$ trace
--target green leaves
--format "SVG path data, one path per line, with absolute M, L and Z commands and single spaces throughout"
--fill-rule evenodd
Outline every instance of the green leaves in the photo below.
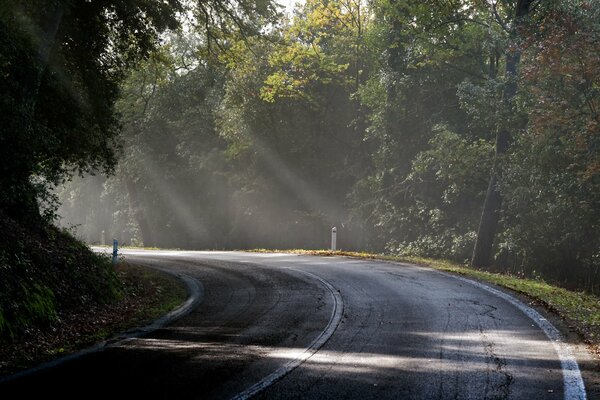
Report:
M 21 198 L 49 198 L 47 189 L 70 177 L 73 173 L 97 170 L 111 171 L 114 167 L 117 145 L 118 124 L 113 107 L 117 97 L 119 84 L 127 67 L 146 55 L 157 43 L 159 31 L 176 26 L 175 12 L 180 10 L 179 1 L 151 2 L 143 0 L 126 2 L 105 1 L 90 2 L 4 2 L 0 9 L 0 58 L 6 60 L 0 72 L 7 84 L 0 85 L 1 109 L 0 184 L 5 190 L 0 199 L 0 207 L 19 219 L 32 218 L 38 213 L 34 204 L 24 208 Z
M 327 85 L 337 85 L 348 90 L 355 84 L 354 91 L 361 80 L 361 75 L 368 64 L 365 55 L 364 31 L 368 28 L 369 8 L 360 1 L 339 1 L 323 2 L 311 0 L 304 4 L 291 25 L 283 28 L 282 41 L 269 56 L 269 64 L 272 71 L 264 81 L 265 85 L 261 90 L 261 97 L 266 101 L 273 102 L 279 97 L 300 97 L 317 104 L 321 100 L 314 97 L 315 88 Z
M 211 235 L 229 247 L 312 244 L 325 225 L 345 223 L 358 231 L 356 242 L 379 250 L 449 257 L 462 261 L 470 254 L 493 159 L 493 147 L 498 131 L 514 138 L 509 154 L 498 154 L 493 168 L 506 179 L 499 186 L 505 199 L 500 239 L 496 242 L 497 263 L 522 273 L 538 272 L 570 280 L 562 265 L 574 265 L 576 279 L 594 275 L 597 264 L 600 159 L 599 106 L 599 24 L 592 2 L 539 2 L 529 17 L 513 25 L 516 2 L 383 0 L 306 0 L 289 20 L 277 20 L 269 1 L 226 3 L 213 0 L 191 4 L 194 18 L 186 38 L 166 37 L 162 50 L 153 52 L 122 84 L 118 107 L 124 130 L 124 154 L 118 172 L 123 181 L 108 181 L 105 196 L 120 205 L 113 218 L 128 220 L 128 230 L 139 240 L 141 223 L 133 221 L 144 210 L 151 226 L 167 227 L 160 239 L 205 245 Z M 123 47 L 115 57 L 88 67 L 109 66 L 99 72 L 109 83 L 94 85 L 93 75 L 77 71 L 66 90 L 60 89 L 59 71 L 46 79 L 49 89 L 43 103 L 51 104 L 52 94 L 62 99 L 56 118 L 47 109 L 39 125 L 23 130 L 55 155 L 33 164 L 37 170 L 58 171 L 45 177 L 60 177 L 65 160 L 82 169 L 112 164 L 111 150 L 116 127 L 109 101 L 96 104 L 88 93 L 110 94 L 128 62 L 143 53 L 128 52 L 128 46 L 143 48 L 139 39 L 116 35 Z M 56 126 L 78 147 L 94 144 L 85 155 L 67 147 L 72 159 L 62 154 L 63 138 L 38 133 Z M 27 53 L 17 56 L 7 51 L 0 68 L 5 73 L 20 62 L 32 69 Z M 132 208 L 118 189 L 127 182 L 139 192 L 138 206 Z M 73 124 L 61 122 L 73 109 L 84 112 Z M 7 35 L 0 43 L 8 49 L 20 42 Z M 517 65 L 517 49 L 522 56 L 517 76 L 504 72 Z M 0 99 L 8 107 L 23 107 L 11 96 Z M 117 13 L 104 32 L 115 34 Z M 28 156 L 25 139 L 14 151 Z M 77 126 L 89 133 L 82 139 L 75 135 Z M 100 107 L 100 121 L 88 112 Z M 134 2 L 128 6 L 151 7 L 147 2 Z

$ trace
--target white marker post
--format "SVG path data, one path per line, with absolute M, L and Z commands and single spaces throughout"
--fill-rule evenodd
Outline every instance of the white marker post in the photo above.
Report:
M 118 243 L 117 239 L 113 239 L 113 245 L 112 262 L 115 266 L 118 260 Z
M 336 241 L 337 231 L 336 227 L 333 227 L 331 231 L 331 251 L 336 251 Z

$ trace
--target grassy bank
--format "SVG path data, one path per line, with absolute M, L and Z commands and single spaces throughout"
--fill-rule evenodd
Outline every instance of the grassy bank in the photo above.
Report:
M 181 304 L 187 297 L 186 290 L 182 282 L 170 275 L 144 267 L 121 262 L 116 267 L 115 273 L 122 285 L 122 293 L 118 300 L 102 304 L 88 305 L 63 311 L 57 319 L 47 326 L 31 327 L 15 340 L 5 343 L 0 348 L 0 376 L 5 376 L 39 364 L 88 347 L 132 328 L 143 326 L 167 313 Z

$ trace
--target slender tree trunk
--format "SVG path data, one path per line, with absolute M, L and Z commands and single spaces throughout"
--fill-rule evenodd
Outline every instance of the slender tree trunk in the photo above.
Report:
M 501 171 L 500 158 L 508 151 L 512 137 L 509 126 L 503 125 L 498 127 L 496 141 L 494 163 L 484 203 L 477 236 L 472 258 L 471 265 L 477 267 L 488 267 L 491 263 L 493 243 L 496 235 L 502 202 L 502 196 L 498 189 L 498 184 L 501 179 Z M 507 82 L 503 92 L 502 107 L 512 114 L 512 101 L 517 91 L 517 71 L 519 66 L 521 54 L 518 45 L 515 50 L 506 53 L 506 61 L 505 78 Z M 519 0 L 516 7 L 512 35 L 514 40 L 518 39 L 518 28 L 523 18 L 529 14 L 533 0 Z
M 498 189 L 498 180 L 500 174 L 496 159 L 494 169 L 491 175 L 487 191 L 478 231 L 477 238 L 473 252 L 472 265 L 478 267 L 488 267 L 490 263 L 493 244 L 497 230 L 499 218 L 499 214 L 502 204 L 502 197 Z M 500 153 L 496 147 L 496 156 Z
M 130 208 L 134 218 L 138 224 L 142 236 L 143 246 L 150 247 L 155 245 L 154 236 L 145 215 L 144 211 L 139 202 L 139 198 L 137 188 L 132 179 L 128 176 L 126 176 L 125 181 L 129 199 Z
M 392 22 L 392 28 L 387 33 L 387 42 L 395 44 L 387 50 L 386 66 L 389 74 L 398 76 L 405 71 L 406 64 L 404 43 L 401 40 L 400 34 L 403 30 L 403 26 L 399 18 L 394 18 Z M 396 137 L 402 132 L 399 132 L 399 122 L 402 117 L 398 115 L 397 99 L 398 91 L 398 85 L 393 81 L 397 80 L 392 78 L 391 82 L 386 82 L 386 102 L 384 112 L 384 124 L 385 133 L 391 137 Z M 397 0 L 390 0 L 390 6 L 397 7 Z M 407 156 L 402 158 L 408 159 Z M 406 172 L 402 169 L 402 173 Z M 384 170 L 384 175 L 387 173 Z
M 128 195 L 130 208 L 134 219 L 138 224 L 142 238 L 143 245 L 150 248 L 156 244 L 154 235 L 139 199 L 139 196 L 136 184 L 129 173 L 124 172 L 124 178 Z M 146 74 L 143 75 L 143 80 L 139 92 L 139 96 L 143 101 L 143 108 L 138 120 L 133 123 L 133 137 L 140 137 L 142 129 L 139 121 L 143 121 L 158 86 L 158 68 L 154 68 L 154 80 L 151 84 L 152 89 L 149 95 L 144 96 L 144 89 L 147 87 Z

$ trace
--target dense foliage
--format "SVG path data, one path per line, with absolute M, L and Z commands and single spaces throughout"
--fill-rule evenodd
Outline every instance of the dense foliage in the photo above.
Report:
M 150 67 L 161 65 L 159 45 L 166 42 L 165 31 L 177 29 L 183 25 L 203 27 L 212 45 L 220 47 L 221 36 L 241 31 L 244 35 L 256 34 L 275 10 L 270 1 L 240 1 L 235 4 L 218 0 L 191 2 L 176 0 L 100 0 L 96 1 L 76 0 L 7 0 L 0 3 L 0 341 L 11 340 L 31 328 L 47 326 L 68 310 L 79 307 L 89 307 L 118 299 L 122 287 L 107 259 L 96 254 L 65 231 L 54 226 L 57 205 L 56 187 L 86 173 L 115 173 L 118 158 L 129 155 L 133 147 L 148 142 L 148 147 L 140 147 L 140 153 L 151 159 L 149 137 L 141 128 L 147 123 L 159 126 L 165 122 L 145 108 L 144 97 L 146 86 L 135 81 L 159 77 Z M 180 82 L 182 88 L 170 85 L 171 94 L 181 93 L 180 103 L 202 104 L 211 96 L 209 78 L 193 92 L 190 75 Z M 88 195 L 83 215 L 100 220 L 113 214 L 103 206 L 110 200 L 81 188 L 79 193 Z M 143 182 L 143 174 L 129 167 L 144 159 L 129 162 L 125 157 L 118 169 L 128 172 L 123 180 L 115 183 Z M 149 71 L 134 72 L 127 84 L 122 84 L 132 69 L 148 64 Z M 174 148 L 162 148 L 156 141 L 154 149 L 156 155 L 169 153 Z M 186 110 L 196 116 L 209 109 L 207 105 L 203 108 Z M 121 131 L 127 132 L 129 139 L 122 143 L 119 135 Z M 190 161 L 188 176 L 204 169 L 193 169 Z M 190 159 L 196 156 L 195 149 L 187 148 Z M 181 140 L 185 140 L 185 133 L 175 126 Z M 171 190 L 167 179 L 157 183 Z M 123 198 L 114 190 L 112 199 Z M 211 118 L 207 117 L 199 124 L 210 123 Z M 165 105 L 172 99 L 163 94 Z M 91 189 L 96 181 L 85 183 Z M 207 54 L 213 53 L 207 42 Z M 190 63 L 199 64 L 195 57 Z
M 122 293 L 122 287 L 107 258 L 96 254 L 65 231 L 52 225 L 57 205 L 52 189 L 76 173 L 82 174 L 95 170 L 111 172 L 116 164 L 117 138 L 120 122 L 113 107 L 119 95 L 119 86 L 129 67 L 146 56 L 157 45 L 160 31 L 178 26 L 177 12 L 182 8 L 177 0 L 160 2 L 144 1 L 8 1 L 0 3 L 0 238 L 0 342 L 15 339 L 33 329 L 45 328 L 59 319 L 69 310 L 115 301 Z
M 175 12 L 177 0 L 159 3 L 138 1 L 124 3 L 112 1 L 77 2 L 65 1 L 3 1 L 0 7 L 0 76 L 2 76 L 0 126 L 0 188 L 0 207 L 10 215 L 20 220 L 34 219 L 38 208 L 37 199 L 47 199 L 46 191 L 48 185 L 57 184 L 75 169 L 84 172 L 94 169 L 110 170 L 115 163 L 114 152 L 118 123 L 113 106 L 118 94 L 118 85 L 127 67 L 150 50 L 156 41 L 159 30 L 176 26 Z
M 215 26 L 209 13 L 198 11 L 193 24 L 164 38 L 164 45 L 126 77 L 117 106 L 122 126 L 122 153 L 114 178 L 77 179 L 59 188 L 64 225 L 79 224 L 77 232 L 89 242 L 116 237 L 127 243 L 186 248 L 327 247 L 331 226 L 338 227 L 338 243 L 342 248 L 441 257 L 531 276 L 540 276 L 597 292 L 600 281 L 600 133 L 598 112 L 600 92 L 599 5 L 598 0 L 498 1 L 463 0 L 454 2 L 399 0 L 308 0 L 298 5 L 293 15 L 275 21 L 272 13 L 251 10 L 239 18 L 221 18 Z M 484 250 L 472 258 L 475 242 Z

